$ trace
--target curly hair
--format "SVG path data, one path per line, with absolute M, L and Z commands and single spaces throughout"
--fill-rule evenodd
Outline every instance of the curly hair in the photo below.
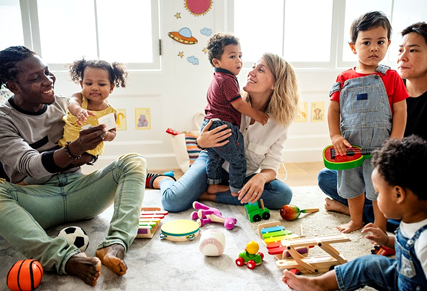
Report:
M 427 177 L 427 142 L 415 135 L 412 135 L 401 140 L 395 139 L 390 139 L 378 150 L 373 153 L 371 161 L 372 165 L 376 168 L 378 172 L 390 186 L 398 186 L 409 189 L 421 200 L 427 200 L 427 193 L 425 190 L 425 183 L 424 179 Z
M 210 62 L 212 66 L 214 66 L 213 61 L 214 58 L 220 60 L 222 55 L 224 52 L 224 47 L 231 44 L 235 45 L 239 45 L 239 39 L 233 35 L 229 33 L 217 33 L 208 39 L 207 45 L 208 57 Z
M 292 66 L 281 57 L 272 53 L 265 53 L 262 57 L 270 71 L 272 72 L 275 82 L 272 94 L 266 110 L 276 122 L 283 126 L 287 126 L 291 124 L 296 117 L 298 113 L 299 100 L 300 96 L 296 74 Z M 243 99 L 250 102 L 250 95 L 246 92 L 242 92 Z
M 126 85 L 125 79 L 127 78 L 128 74 L 121 63 L 113 62 L 111 65 L 109 62 L 102 60 L 87 60 L 83 59 L 74 61 L 74 63 L 69 66 L 72 81 L 78 83 L 83 80 L 85 68 L 89 67 L 94 68 L 103 69 L 107 71 L 109 75 L 109 80 L 111 84 L 115 84 L 116 87 L 125 87 Z
M 372 11 L 374 12 L 369 12 L 361 16 L 353 21 L 351 25 L 350 30 L 351 44 L 355 43 L 357 39 L 359 31 L 366 31 L 374 28 L 381 27 L 387 30 L 387 37 L 389 41 L 391 38 L 392 28 L 390 23 L 386 15 L 379 11 Z
M 36 53 L 29 49 L 24 46 L 12 46 L 0 51 L 0 86 L 10 81 L 16 81 L 19 71 L 17 67 L 17 63 L 22 61 L 31 56 L 36 55 Z

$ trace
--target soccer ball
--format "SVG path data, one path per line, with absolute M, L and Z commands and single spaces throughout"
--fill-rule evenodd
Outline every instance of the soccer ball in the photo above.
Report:
M 70 245 L 74 244 L 77 247 L 82 251 L 84 252 L 87 248 L 89 244 L 89 238 L 86 233 L 83 229 L 77 226 L 70 226 L 63 229 L 59 232 L 58 236 L 65 238 Z

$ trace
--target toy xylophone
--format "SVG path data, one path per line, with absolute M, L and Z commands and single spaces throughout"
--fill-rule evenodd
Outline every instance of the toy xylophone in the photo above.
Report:
M 162 219 L 167 215 L 168 215 L 168 211 L 163 211 L 159 208 L 155 207 L 142 207 L 140 216 L 139 221 L 139 226 L 138 231 L 137 238 L 152 238 L 156 231 Z

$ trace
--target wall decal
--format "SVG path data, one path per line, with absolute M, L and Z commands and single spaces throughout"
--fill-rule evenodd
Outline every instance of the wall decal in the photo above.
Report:
M 123 131 L 127 130 L 127 126 L 126 111 L 125 109 L 117 109 L 117 119 L 116 123 L 117 127 L 116 126 L 117 131 Z
M 191 31 L 188 27 L 183 27 L 185 28 L 181 28 L 178 32 L 169 32 L 168 35 L 174 40 L 180 43 L 188 45 L 192 45 L 198 43 L 198 40 L 192 36 L 192 32 Z
M 199 63 L 199 59 L 194 56 L 191 56 L 187 58 L 187 61 L 193 64 L 194 65 L 198 65 Z
M 151 129 L 151 117 L 150 108 L 136 108 L 135 111 L 135 129 L 138 130 L 144 130 Z
M 185 0 L 185 4 L 184 5 L 185 7 L 192 15 L 197 16 L 205 15 L 211 8 L 212 6 L 212 0 Z
M 184 55 L 184 52 L 179 52 L 177 56 L 181 57 L 182 59 Z
M 323 122 L 324 120 L 324 112 L 325 114 L 324 106 L 324 102 L 312 102 L 311 105 L 311 121 L 314 122 Z
M 207 49 L 205 47 L 202 51 L 206 54 L 207 53 Z
M 175 19 L 180 19 L 181 17 L 181 13 L 179 13 L 177 12 L 174 16 L 177 18 Z
M 294 122 L 306 122 L 309 120 L 307 119 L 308 103 L 306 102 L 301 102 L 300 105 L 297 117 L 295 118 Z
M 202 35 L 210 36 L 212 33 L 212 29 L 208 28 L 204 27 L 206 28 L 201 29 L 200 32 Z

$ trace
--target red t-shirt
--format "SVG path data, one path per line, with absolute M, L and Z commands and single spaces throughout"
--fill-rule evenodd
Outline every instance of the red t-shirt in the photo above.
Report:
M 404 100 L 409 97 L 404 84 L 403 81 L 395 70 L 389 69 L 385 75 L 379 72 L 373 73 L 372 74 L 376 74 L 380 76 L 384 84 L 387 93 L 390 107 L 393 114 L 392 104 Z M 336 81 L 341 83 L 341 90 L 346 79 L 347 80 L 360 77 L 363 77 L 371 74 L 362 74 L 355 71 L 354 67 L 343 72 L 337 77 Z M 330 96 L 330 100 L 339 102 L 340 96 L 340 91 L 336 91 Z
M 241 113 L 230 104 L 241 99 L 238 82 L 236 76 L 226 70 L 218 68 L 215 68 L 215 72 L 207 93 L 207 101 L 208 103 L 205 109 L 205 118 L 207 119 L 218 118 L 224 121 L 227 121 L 235 125 L 240 126 L 241 120 Z

